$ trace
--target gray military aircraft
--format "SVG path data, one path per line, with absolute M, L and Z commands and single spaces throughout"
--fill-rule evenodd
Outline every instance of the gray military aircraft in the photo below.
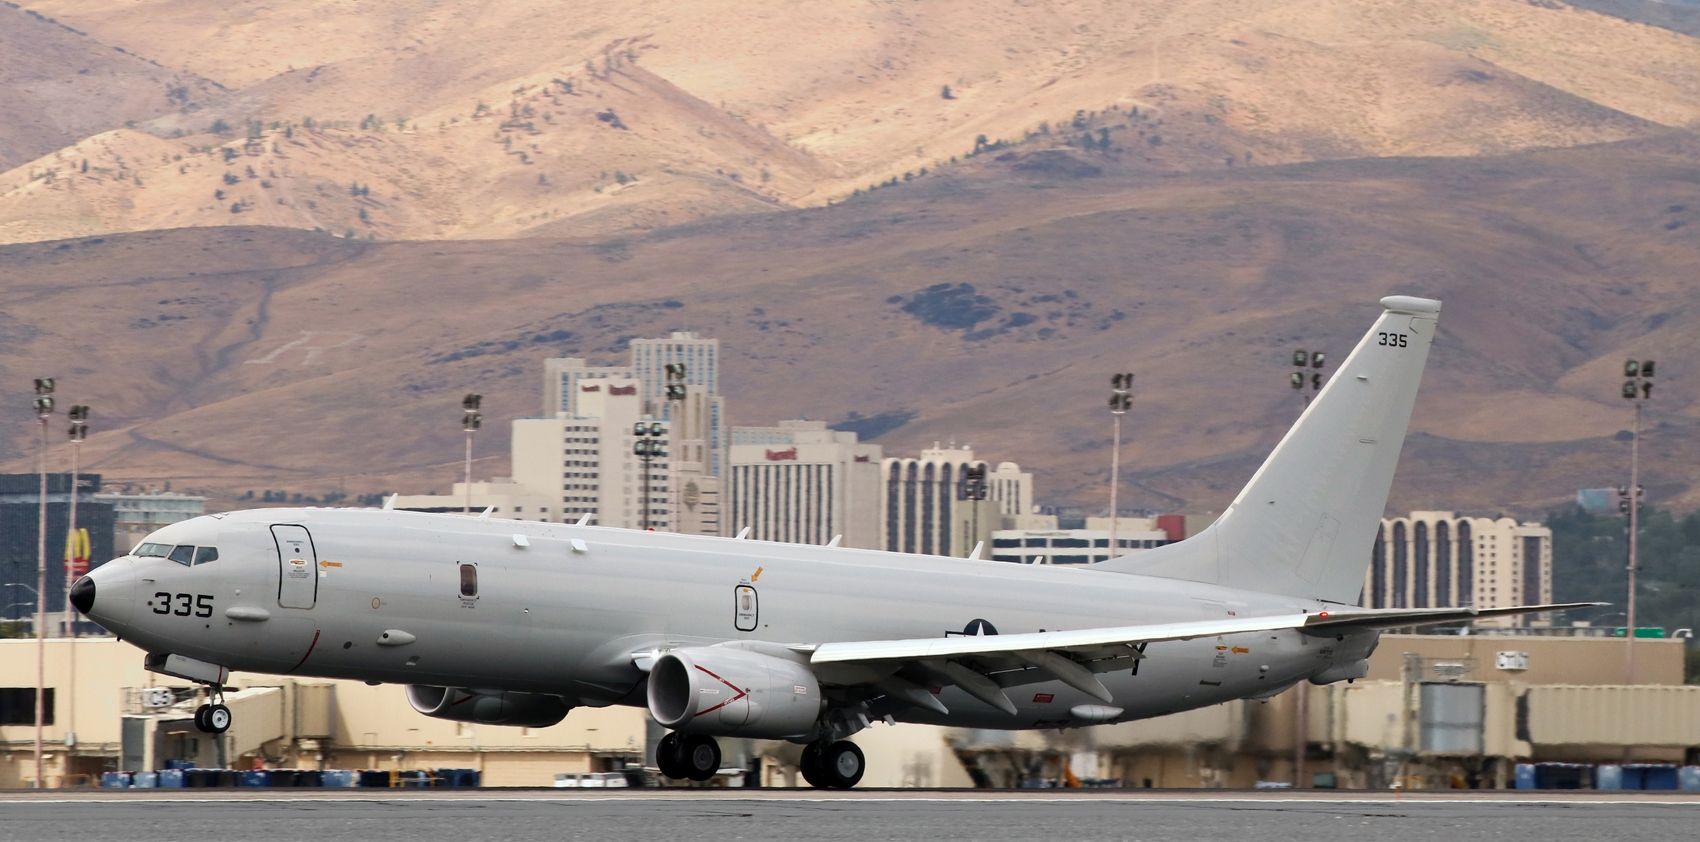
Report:
M 720 768 L 719 736 L 789 740 L 806 746 L 800 771 L 817 788 L 850 788 L 862 777 L 865 757 L 848 737 L 878 720 L 1000 729 L 1065 728 L 1151 717 L 1241 698 L 1271 696 L 1302 681 L 1323 684 L 1362 677 L 1381 630 L 1574 606 L 1355 608 L 1441 308 L 1438 301 L 1394 295 L 1363 339 L 1218 521 L 1182 542 L 1074 569 L 843 548 L 373 509 L 261 509 L 209 515 L 165 527 L 75 583 L 70 599 L 86 616 L 144 650 L 148 669 L 208 685 L 218 700 L 231 670 L 398 683 L 414 709 L 428 717 L 538 728 L 560 722 L 574 706 L 641 705 L 670 732 L 658 745 L 657 765 L 670 778 L 705 780 Z M 213 702 L 197 710 L 197 726 L 215 734 L 230 727 L 230 709 Z

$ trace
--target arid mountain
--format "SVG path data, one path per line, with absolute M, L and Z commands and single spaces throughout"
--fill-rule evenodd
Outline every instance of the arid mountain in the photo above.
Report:
M 616 2 L 571 7 L 520 0 L 455 5 L 413 0 L 353 6 L 247 0 L 32 0 L 28 10 L 89 34 L 78 45 L 104 44 L 228 89 L 175 107 L 110 114 L 114 93 L 90 87 L 65 91 L 47 113 L 88 115 L 64 136 L 35 132 L 20 151 L 58 144 L 0 174 L 0 243 L 190 226 L 262 225 L 321 230 L 356 239 L 447 239 L 630 234 L 728 214 L 820 206 L 903 174 L 936 170 L 979 146 L 1073 124 L 1077 114 L 1139 114 L 1162 142 L 1195 135 L 1208 144 L 1152 160 L 1152 167 L 1184 172 L 1362 157 L 1475 155 L 1643 138 L 1700 121 L 1700 40 L 1672 30 L 1550 2 L 1519 0 L 1171 0 L 1149 3 L 1086 0 L 990 5 L 983 2 L 812 4 L 718 0 L 680 4 Z M 68 33 L 31 26 L 0 46 L 34 55 Z M 0 91 L 20 75 L 0 65 Z
M 159 66 L 127 50 L 112 48 L 61 22 L 6 0 L 0 0 L 0 116 L 0 173 L 98 133 L 170 113 L 194 111 L 198 104 L 222 93 L 218 86 L 190 73 Z M 68 159 L 65 171 L 80 167 L 80 159 Z
M 1440 297 L 1446 309 L 1395 491 L 1394 507 L 1538 509 L 1584 488 L 1622 481 L 1628 408 L 1616 393 L 1623 356 L 1663 360 L 1647 438 L 1648 496 L 1661 504 L 1700 504 L 1700 380 L 1683 361 L 1699 358 L 1700 138 L 1687 130 L 1603 145 L 1472 158 L 1384 158 L 1169 173 L 1146 124 L 1121 111 L 1067 132 L 1112 139 L 1108 152 L 1041 137 L 827 207 L 729 216 L 622 237 L 382 243 L 268 228 L 187 229 L 0 247 L 0 375 L 11 384 L 42 373 L 60 376 L 64 398 L 96 406 L 85 465 L 112 478 L 208 489 L 227 501 L 247 490 L 443 490 L 458 474 L 458 395 L 483 391 L 491 420 L 479 442 L 481 476 L 506 474 L 506 417 L 537 411 L 542 358 L 569 354 L 616 360 L 628 338 L 691 328 L 722 339 L 733 423 L 806 416 L 889 428 L 880 440 L 896 453 L 951 439 L 1037 469 L 1044 499 L 1097 504 L 1106 472 L 1109 421 L 1101 407 L 1107 372 L 1133 369 L 1140 378 L 1126 451 L 1138 506 L 1218 511 L 1299 409 L 1285 381 L 1293 347 L 1347 351 L 1390 291 Z M 3 408 L 9 469 L 27 468 L 31 429 L 20 400 Z

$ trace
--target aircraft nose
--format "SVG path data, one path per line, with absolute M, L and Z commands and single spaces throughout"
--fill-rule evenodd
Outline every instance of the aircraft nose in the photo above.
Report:
M 96 584 L 90 576 L 86 575 L 77 580 L 71 588 L 69 597 L 72 604 L 81 614 L 88 615 L 93 607 L 96 595 Z
M 132 613 L 130 603 L 134 601 L 138 586 L 133 560 L 121 557 L 99 566 L 73 584 L 70 596 L 71 604 L 89 619 L 116 633 L 118 625 L 128 622 Z

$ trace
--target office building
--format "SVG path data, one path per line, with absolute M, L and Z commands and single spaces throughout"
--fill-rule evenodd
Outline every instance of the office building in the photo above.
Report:
M 673 528 L 671 458 L 669 454 L 646 461 L 634 453 L 634 426 L 639 422 L 660 427 L 663 441 L 669 439 L 668 424 L 643 412 L 639 382 L 630 377 L 577 379 L 574 400 L 576 414 L 560 413 L 548 418 L 516 419 L 512 427 L 512 481 L 539 495 L 552 494 L 558 499 L 563 521 L 589 514 L 596 525 L 669 531 Z
M 137 492 L 127 489 L 122 491 L 97 493 L 91 498 L 96 502 L 112 505 L 114 524 L 114 547 L 121 552 L 136 546 L 150 533 L 166 525 L 189 519 L 205 513 L 205 497 L 168 491 Z
M 615 366 L 593 366 L 580 357 L 545 359 L 543 418 L 562 412 L 579 416 L 577 383 L 582 379 L 629 378 L 638 382 L 642 410 L 662 420 L 672 421 L 678 402 L 666 400 L 668 364 L 679 364 L 685 367 L 684 385 L 700 394 L 700 435 L 693 435 L 706 445 L 706 452 L 700 461 L 707 476 L 723 477 L 726 440 L 726 420 L 724 402 L 719 390 L 719 339 L 704 339 L 693 332 L 678 331 L 666 338 L 634 339 L 629 343 L 629 363 Z
M 543 494 L 514 482 L 511 478 L 500 478 L 493 480 L 472 482 L 470 496 L 465 482 L 454 483 L 449 494 L 397 495 L 388 505 L 399 510 L 445 513 L 463 513 L 469 510 L 476 515 L 489 510 L 491 517 L 548 522 L 560 522 L 577 519 L 564 517 L 565 509 L 558 496 Z
M 0 474 L 0 619 L 25 619 L 33 616 L 37 605 L 35 592 L 37 585 L 40 487 L 38 474 Z M 66 553 L 69 519 L 71 476 L 67 473 L 48 474 L 46 605 L 49 614 L 65 611 L 65 589 L 79 572 L 67 577 Z M 90 534 L 89 566 L 94 567 L 114 557 L 114 512 L 112 504 L 93 499 L 101 484 L 100 474 L 78 474 L 77 526 Z
M 1372 563 L 1365 580 L 1364 606 L 1378 608 L 1417 608 L 1468 605 L 1483 608 L 1552 602 L 1552 531 L 1539 523 L 1522 523 L 1510 518 L 1460 517 L 1449 511 L 1416 511 L 1405 517 L 1383 519 L 1372 552 Z M 1545 625 L 1551 619 L 1537 616 L 1483 619 L 1478 625 Z
M 1023 473 L 1015 463 L 1002 462 L 994 473 L 984 461 L 976 458 L 971 447 L 936 446 L 922 451 L 920 458 L 884 458 L 881 467 L 882 548 L 891 551 L 944 555 L 965 555 L 979 542 L 989 541 L 993 532 L 1002 527 L 1002 517 L 1022 514 L 1031 507 L 1033 488 L 1031 473 Z
M 1108 518 L 1089 518 L 1084 529 L 1057 529 L 1053 517 L 1051 527 L 1000 529 L 992 533 L 990 559 L 998 561 L 1033 564 L 1087 564 L 1100 562 L 1136 551 L 1153 548 L 1174 542 L 1171 534 L 1159 525 L 1158 518 L 1119 518 L 1116 524 L 1115 542 L 1119 550 L 1111 552 Z
M 859 442 L 855 433 L 828 429 L 824 422 L 796 420 L 769 427 L 735 427 L 732 431 L 725 488 L 727 503 L 724 528 L 731 535 L 748 526 L 754 539 L 824 544 L 841 535 L 841 546 L 878 548 L 881 446 Z

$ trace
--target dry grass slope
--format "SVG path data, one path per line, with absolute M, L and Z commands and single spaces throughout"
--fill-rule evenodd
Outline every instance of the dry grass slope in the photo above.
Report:
M 102 119 L 0 177 L 0 241 L 22 242 L 179 226 L 279 225 L 383 239 L 441 239 L 638 232 L 722 214 L 817 206 L 910 171 L 936 170 L 974 147 L 977 137 L 1012 139 L 1087 112 L 1137 109 L 1204 134 L 1229 136 L 1260 165 L 1371 156 L 1488 154 L 1622 140 L 1700 121 L 1700 41 L 1677 32 L 1566 7 L 1512 0 L 1462 0 L 1417 4 L 1396 0 L 1178 0 L 1135 4 L 1105 0 L 999 5 L 976 2 L 817 4 L 715 0 L 687 4 L 607 3 L 560 12 L 536 0 L 504 0 L 468 6 L 409 0 L 381 5 L 191 0 L 36 0 L 32 7 L 104 42 L 228 87 L 222 95 L 138 118 L 139 133 L 110 134 L 123 123 Z M 88 154 L 131 175 L 127 180 L 76 178 Z M 1188 171 L 1222 168 L 1228 156 L 1196 154 L 1174 165 Z M 59 101 L 64 112 L 105 94 L 84 92 Z
M 1700 312 L 1691 289 L 1700 256 L 1700 137 L 1685 131 L 1647 140 L 1479 159 L 1379 159 L 1172 174 L 1140 154 L 1024 146 L 832 207 L 726 217 L 625 237 L 371 244 L 304 232 L 254 228 L 190 229 L 0 248 L 2 377 L 56 372 L 70 397 L 98 405 L 98 432 L 86 450 L 91 468 L 116 479 L 171 480 L 231 497 L 244 490 L 282 487 L 306 492 L 444 489 L 456 473 L 457 431 L 448 418 L 460 393 L 477 384 L 496 418 L 535 412 L 543 356 L 617 357 L 626 338 L 688 327 L 723 339 L 734 424 L 785 418 L 914 413 L 881 439 L 898 452 L 951 438 L 1038 468 L 1046 498 L 1097 502 L 1108 435 L 1098 397 L 1104 372 L 1132 368 L 1141 378 L 1128 448 L 1138 501 L 1158 508 L 1220 509 L 1298 408 L 1285 383 L 1285 354 L 1297 345 L 1343 353 L 1373 315 L 1375 298 L 1394 291 L 1442 297 L 1446 308 L 1393 505 L 1535 508 L 1619 479 L 1624 418 L 1614 370 L 1625 354 L 1689 360 L 1700 354 Z M 1652 412 L 1648 489 L 1662 503 L 1700 504 L 1690 466 L 1700 457 L 1700 381 L 1669 366 Z M 490 424 L 480 473 L 505 474 L 505 424 Z M 63 348 L 80 340 L 87 351 L 74 371 L 62 368 Z M 5 443 L 20 468 L 26 441 Z

